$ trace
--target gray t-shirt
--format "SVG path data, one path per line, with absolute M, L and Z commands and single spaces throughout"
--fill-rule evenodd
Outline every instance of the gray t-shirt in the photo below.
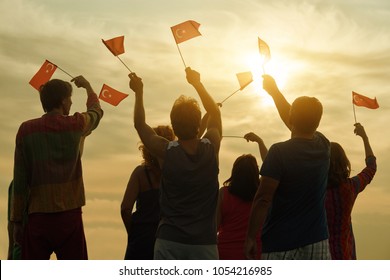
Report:
M 161 207 L 161 219 L 159 227 L 157 231 L 157 238 L 186 244 L 197 245 L 207 245 L 216 244 L 216 209 L 219 185 L 218 178 L 219 169 L 214 147 L 208 139 L 204 138 L 200 141 L 195 155 L 190 155 L 185 152 L 177 141 L 170 142 L 167 149 L 162 170 L 162 178 L 160 203 Z

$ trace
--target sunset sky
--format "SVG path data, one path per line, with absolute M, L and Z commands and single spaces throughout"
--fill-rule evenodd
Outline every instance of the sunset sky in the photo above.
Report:
M 265 72 L 273 76 L 290 103 L 300 95 L 315 96 L 323 103 L 324 113 L 319 129 L 332 141 L 339 142 L 344 148 L 351 162 L 353 176 L 364 168 L 364 152 L 362 140 L 353 133 L 354 118 L 351 97 L 352 91 L 377 99 L 380 107 L 377 111 L 356 106 L 356 118 L 365 128 L 377 159 L 378 171 L 373 181 L 358 198 L 353 210 L 353 222 L 359 259 L 390 259 L 390 134 L 389 129 L 390 107 L 390 0 L 315 0 L 311 1 L 279 0 L 268 1 L 252 0 L 174 0 L 156 1 L 134 0 L 0 0 L 0 113 L 0 218 L 0 259 L 5 259 L 8 245 L 7 232 L 7 202 L 8 186 L 13 176 L 13 158 L 16 132 L 23 121 L 41 116 L 43 112 L 37 92 L 27 83 L 47 58 L 74 76 L 84 75 L 98 94 L 103 83 L 130 95 L 116 107 L 101 101 L 105 114 L 98 128 L 87 138 L 82 161 L 87 200 L 83 217 L 90 259 L 123 259 L 126 246 L 126 232 L 120 217 L 120 204 L 131 172 L 142 160 L 138 150 L 139 138 L 133 126 L 134 95 L 128 86 L 128 70 L 110 53 L 100 40 L 125 35 L 125 53 L 119 57 L 143 79 L 147 122 L 152 126 L 169 123 L 169 112 L 174 101 L 181 93 L 199 99 L 195 91 L 186 81 L 183 63 L 178 52 L 170 27 L 188 20 L 194 20 L 201 24 L 199 30 L 203 35 L 179 44 L 186 65 L 200 72 L 204 84 L 217 103 L 240 88 L 235 73 L 252 71 L 255 80 L 252 84 L 226 101 L 222 106 L 223 136 L 242 136 L 251 130 L 261 136 L 268 147 L 273 143 L 286 140 L 291 136 L 279 118 L 272 101 L 262 87 L 262 69 L 257 43 L 258 36 L 269 44 L 272 59 L 265 65 Z M 253 153 L 261 161 L 256 145 L 239 138 L 223 138 L 220 153 L 220 186 L 229 177 L 234 159 L 245 153 Z M 74 86 L 72 112 L 85 110 L 85 91 Z M 70 80 L 69 76 L 57 69 L 52 78 Z

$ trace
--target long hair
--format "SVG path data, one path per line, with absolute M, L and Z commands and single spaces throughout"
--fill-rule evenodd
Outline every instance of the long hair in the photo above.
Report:
M 328 175 L 328 188 L 338 187 L 341 183 L 345 182 L 347 178 L 349 178 L 351 170 L 351 165 L 349 159 L 348 159 L 344 150 L 340 144 L 331 141 L 331 146 L 330 165 Z
M 229 192 L 245 201 L 252 201 L 255 195 L 259 185 L 259 168 L 256 159 L 253 155 L 249 154 L 245 154 L 238 157 L 234 162 L 232 170 L 231 177 L 222 184 L 227 187 Z
M 143 160 L 142 164 L 148 166 L 154 166 L 158 167 L 158 162 L 155 156 L 153 156 L 147 148 L 142 144 L 138 147 L 141 152 Z M 174 132 L 170 126 L 158 126 L 153 128 L 153 129 L 156 133 L 158 135 L 165 138 L 170 141 L 173 141 L 175 138 Z

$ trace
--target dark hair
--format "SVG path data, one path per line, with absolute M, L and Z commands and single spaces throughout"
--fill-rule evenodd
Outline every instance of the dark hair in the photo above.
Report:
M 174 103 L 170 115 L 172 127 L 176 136 L 181 140 L 189 140 L 197 137 L 200 125 L 201 119 L 201 113 L 200 108 L 198 103 L 195 99 L 181 95 Z
M 147 166 L 158 166 L 158 162 L 155 156 L 152 155 L 146 147 L 142 144 L 139 147 L 140 152 L 141 150 L 143 160 L 143 164 Z M 176 138 L 171 127 L 169 126 L 158 126 L 153 128 L 157 135 L 158 135 L 165 138 L 170 141 L 172 141 Z
M 317 98 L 313 97 L 302 96 L 297 98 L 291 105 L 290 118 L 290 122 L 299 132 L 308 133 L 314 133 L 319 125 L 322 116 L 323 110 L 322 104 L 320 102 Z
M 344 150 L 340 144 L 331 141 L 331 148 L 330 163 L 328 175 L 328 188 L 333 188 L 338 187 L 341 183 L 345 182 L 347 178 L 349 178 L 351 170 L 351 165 L 349 159 L 348 159 Z
M 259 168 L 256 159 L 253 155 L 249 154 L 244 154 L 236 159 L 233 165 L 231 177 L 222 184 L 227 187 L 229 192 L 245 201 L 252 201 L 257 191 L 259 184 Z
M 42 85 L 39 92 L 42 105 L 45 112 L 49 112 L 56 108 L 59 108 L 64 100 L 72 94 L 72 87 L 70 83 L 62 80 L 57 79 L 53 79 Z

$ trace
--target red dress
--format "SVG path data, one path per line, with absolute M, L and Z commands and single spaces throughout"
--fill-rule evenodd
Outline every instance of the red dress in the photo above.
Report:
M 218 243 L 219 259 L 224 260 L 232 259 L 233 260 L 241 260 L 246 259 L 244 253 L 244 245 L 252 203 L 253 202 L 246 202 L 229 192 L 227 187 L 223 187 L 221 190 L 223 191 L 223 198 L 220 206 L 221 208 L 221 221 L 218 230 Z M 257 238 L 258 250 L 259 253 L 258 257 L 260 259 L 261 249 L 260 233 Z

